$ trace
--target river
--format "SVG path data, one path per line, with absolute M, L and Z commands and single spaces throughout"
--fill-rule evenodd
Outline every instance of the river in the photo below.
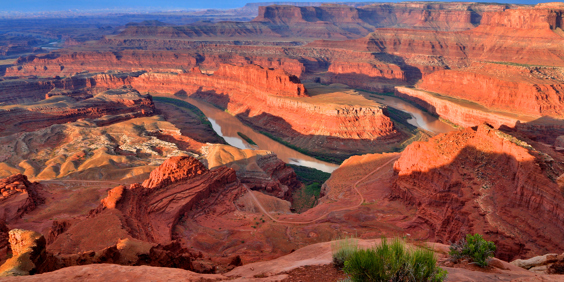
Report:
M 256 132 L 232 115 L 209 104 L 201 101 L 185 97 L 185 101 L 199 108 L 206 116 L 211 123 L 214 130 L 217 134 L 224 138 L 229 145 L 242 149 L 260 149 L 272 151 L 283 161 L 287 163 L 314 168 L 331 174 L 338 166 L 338 165 L 321 161 L 309 156 L 303 154 L 285 146 L 273 140 L 262 134 Z M 407 121 L 413 125 L 434 133 L 440 133 L 452 131 L 454 128 L 403 100 L 394 97 L 371 94 L 371 99 L 381 103 L 411 114 L 412 118 Z M 254 141 L 258 145 L 252 145 L 243 140 L 238 134 L 238 132 L 242 133 Z
M 183 100 L 199 108 L 206 116 L 211 123 L 214 130 L 217 134 L 224 138 L 229 145 L 242 149 L 259 149 L 272 151 L 283 161 L 287 163 L 313 168 L 329 173 L 331 173 L 340 166 L 338 165 L 321 161 L 296 151 L 281 144 L 260 133 L 255 132 L 255 131 L 230 114 L 219 109 L 207 103 L 189 98 L 184 98 Z M 239 136 L 237 132 L 244 134 L 254 141 L 257 145 L 250 145 Z
M 398 98 L 384 95 L 371 94 L 364 96 L 367 98 L 377 102 L 397 109 L 407 113 L 411 114 L 412 118 L 406 121 L 410 124 L 436 134 L 449 132 L 455 130 L 455 128 L 424 111 L 411 104 L 410 103 Z

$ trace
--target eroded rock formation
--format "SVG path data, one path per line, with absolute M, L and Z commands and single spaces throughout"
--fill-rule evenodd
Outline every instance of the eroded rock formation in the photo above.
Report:
M 71 97 L 62 96 L 49 99 L 19 107 L 4 106 L 0 107 L 1 116 L 0 120 L 2 136 L 24 131 L 34 131 L 40 128 L 63 123 L 72 122 L 82 118 L 91 118 L 93 119 L 111 115 L 120 115 L 117 119 L 99 120 L 99 125 L 104 125 L 141 116 L 149 116 L 153 115 L 155 111 L 155 107 L 151 97 L 142 95 L 134 89 L 128 88 L 120 88 L 103 92 L 88 99 L 77 101 Z
M 527 117 L 521 118 L 516 115 L 510 115 L 506 113 L 493 111 L 489 110 L 485 107 L 475 104 L 470 104 L 464 101 L 457 101 L 426 91 L 404 87 L 397 87 L 395 90 L 395 95 L 404 99 L 412 102 L 424 108 L 428 111 L 463 127 L 469 127 L 478 125 L 482 123 L 486 123 L 497 128 L 504 126 L 514 128 L 519 124 L 521 119 L 528 120 L 532 119 Z
M 41 195 L 42 189 L 43 191 L 42 185 L 36 182 L 30 182 L 25 175 L 20 174 L 16 174 L 0 180 L 0 192 L 3 194 L 0 197 L 0 203 L 3 207 L 0 211 L 0 219 L 5 222 L 20 218 L 25 214 L 35 209 L 45 201 L 45 197 Z
M 109 191 L 107 198 L 103 199 L 101 204 L 91 215 L 94 219 L 105 214 L 118 212 L 118 217 L 126 218 L 124 228 L 132 237 L 146 241 L 160 243 L 167 243 L 171 240 L 174 228 L 183 215 L 195 206 L 198 201 L 208 197 L 211 193 L 237 188 L 239 184 L 235 172 L 231 168 L 222 167 L 212 170 L 208 170 L 197 160 L 192 157 L 173 157 L 164 162 L 151 176 L 143 185 L 135 184 L 128 187 L 119 186 Z
M 394 166 L 398 177 L 392 188 L 392 197 L 417 207 L 417 217 L 406 225 L 407 230 L 421 228 L 430 230 L 429 239 L 441 242 L 453 242 L 469 233 L 479 233 L 498 244 L 496 257 L 507 260 L 518 257 L 528 257 L 552 250 L 560 251 L 564 249 L 562 234 L 562 211 L 564 196 L 555 181 L 561 167 L 549 156 L 536 150 L 525 142 L 485 125 L 480 126 L 437 136 L 428 142 L 417 142 L 408 146 Z
M 546 67 L 519 66 L 488 63 L 476 63 L 467 68 L 456 70 L 447 70 L 437 71 L 425 76 L 417 88 L 445 95 L 475 102 L 488 108 L 518 114 L 526 114 L 536 116 L 548 116 L 560 117 L 564 115 L 564 105 L 561 100 L 564 90 L 564 75 L 561 68 Z
M 0 267 L 0 276 L 19 276 L 32 274 L 36 273 L 46 257 L 45 247 L 46 243 L 45 238 L 37 232 L 19 229 L 14 229 L 9 231 L 9 239 L 12 257 L 5 262 Z
M 301 187 L 302 184 L 298 181 L 295 173 L 292 168 L 288 166 L 273 153 L 269 151 L 245 149 L 239 149 L 226 145 L 216 145 L 207 145 L 203 150 L 207 158 L 208 167 L 213 168 L 223 166 L 227 166 L 232 168 L 237 172 L 237 176 L 244 185 L 253 190 L 259 190 L 278 198 L 287 200 L 291 200 L 293 192 Z

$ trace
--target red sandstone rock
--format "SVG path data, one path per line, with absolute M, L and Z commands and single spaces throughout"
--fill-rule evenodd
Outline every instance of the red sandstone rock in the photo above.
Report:
M 134 280 L 138 281 L 150 279 L 169 281 L 196 281 L 204 279 L 218 280 L 226 278 L 222 275 L 218 274 L 199 274 L 188 270 L 163 267 L 141 266 L 126 266 L 111 264 L 94 264 L 90 265 L 85 265 L 73 266 L 52 272 L 45 273 L 37 275 L 4 278 L 8 281 L 81 281 L 95 282 L 100 281 L 117 281 Z
M 26 105 L 26 107 L 16 108 L 9 107 L 5 108 L 0 107 L 0 112 L 4 113 L 0 117 L 0 125 L 1 135 L 8 135 L 16 132 L 29 131 L 34 131 L 40 128 L 49 126 L 53 124 L 57 124 L 75 121 L 81 118 L 99 118 L 108 115 L 123 115 L 117 119 L 109 120 L 101 120 L 99 125 L 106 125 L 117 121 L 136 117 L 153 115 L 155 111 L 155 107 L 151 97 L 141 95 L 136 91 L 130 88 L 121 88 L 106 91 L 86 100 L 76 101 L 69 98 L 62 98 L 44 101 Z
M 151 172 L 150 178 L 144 181 L 142 185 L 146 188 L 161 188 L 183 180 L 187 180 L 208 172 L 208 169 L 200 162 L 194 158 L 186 157 L 172 157 L 167 160 L 156 169 Z M 123 192 L 123 186 L 119 186 L 121 192 L 118 192 L 120 196 Z M 109 193 L 109 198 L 115 197 L 110 194 Z
M 40 234 L 36 232 L 18 229 L 14 229 L 9 231 L 9 240 L 12 253 L 12 257 L 5 262 L 0 267 L 0 276 L 16 276 L 27 275 L 36 273 L 45 259 L 46 255 L 45 248 L 46 243 L 44 237 Z
M 49 232 L 47 239 L 47 244 L 51 244 L 52 243 L 56 240 L 58 236 L 68 230 L 71 225 L 70 221 L 65 220 L 61 221 L 54 220 L 50 229 Z
M 39 205 L 43 204 L 45 200 L 41 193 L 43 186 L 36 182 L 31 183 L 24 174 L 16 174 L 0 180 L 0 193 L 3 193 L 0 197 L 0 203 L 3 207 L 0 211 L 0 218 L 8 223 L 12 220 L 20 218 L 25 214 L 36 209 Z
M 510 9 L 503 11 L 487 11 L 482 14 L 482 23 L 476 28 L 463 31 L 441 31 L 406 29 L 390 28 L 379 28 L 364 38 L 341 42 L 327 41 L 313 43 L 308 45 L 312 47 L 349 48 L 355 50 L 389 54 L 393 56 L 400 56 L 406 63 L 419 69 L 419 76 L 434 70 L 447 67 L 451 69 L 466 66 L 473 61 L 508 62 L 522 64 L 554 66 L 564 66 L 563 49 L 564 38 L 560 35 L 558 29 L 562 24 L 561 16 L 563 9 L 559 8 L 539 6 L 533 9 Z M 418 75 L 414 73 L 407 76 Z
M 178 242 L 173 242 L 163 245 L 159 245 L 132 239 L 121 239 L 111 246 L 100 250 L 91 250 L 83 252 L 71 254 L 63 254 L 48 252 L 46 256 L 40 261 L 37 269 L 37 273 L 51 272 L 63 268 L 79 265 L 99 264 L 108 263 L 124 265 L 146 265 L 173 268 L 179 268 L 192 271 L 196 270 L 192 262 L 198 255 L 181 246 Z
M 10 253 L 9 246 L 9 227 L 7 226 L 6 225 L 4 221 L 0 221 L 0 264 L 3 264 L 8 257 L 9 251 Z
M 242 83 L 246 87 L 252 87 L 264 92 L 270 93 L 276 96 L 295 97 L 307 97 L 307 92 L 303 85 L 298 78 L 281 70 L 275 69 L 263 69 L 262 67 L 250 65 L 245 67 L 241 67 L 226 65 L 222 65 L 213 75 Z
M 39 56 L 32 56 L 21 58 L 17 61 L 18 66 L 8 68 L 5 76 L 37 75 L 42 75 L 54 73 L 55 75 L 80 73 L 86 70 L 93 72 L 104 72 L 108 70 L 119 70 L 129 72 L 133 71 L 158 69 L 178 72 L 179 69 L 189 69 L 196 65 L 196 58 L 189 54 L 181 53 L 146 51 L 93 52 L 83 52 L 55 53 Z
M 302 184 L 297 180 L 297 176 L 291 167 L 288 166 L 274 154 L 268 151 L 245 149 L 239 149 L 226 145 L 215 144 L 206 146 L 204 150 L 206 153 L 208 166 L 212 168 L 224 165 L 235 170 L 240 181 L 252 190 L 257 190 L 281 199 L 292 201 L 293 192 L 302 187 Z
M 482 123 L 486 123 L 497 128 L 504 126 L 512 128 L 516 127 L 520 121 L 520 117 L 513 115 L 508 115 L 507 113 L 493 112 L 482 106 L 474 104 L 470 104 L 466 101 L 461 101 L 455 102 L 445 97 L 441 97 L 435 94 L 425 91 L 404 87 L 397 87 L 395 90 L 395 95 L 419 105 L 431 113 L 435 114 L 452 122 L 463 127 L 469 127 L 478 125 Z
M 383 64 L 373 65 L 369 63 L 361 62 L 350 62 L 334 61 L 330 66 L 328 71 L 335 74 L 350 74 L 352 73 L 365 75 L 371 78 L 380 78 L 400 80 L 406 80 L 405 76 L 402 70 L 397 65 L 381 63 Z
M 286 75 L 279 78 L 280 72 L 272 71 L 265 71 L 256 67 L 245 68 L 225 65 L 221 67 L 217 72 L 210 76 L 203 74 L 181 74 L 177 75 L 153 73 L 144 74 L 132 80 L 130 85 L 142 91 L 154 91 L 163 93 L 176 93 L 182 90 L 193 97 L 198 98 L 227 109 L 232 113 L 270 131 L 271 130 L 279 131 L 291 136 L 302 135 L 319 135 L 346 139 L 397 140 L 400 134 L 395 129 L 392 121 L 388 118 L 384 107 L 364 107 L 349 105 L 337 105 L 329 103 L 310 103 L 286 97 L 303 97 L 306 91 L 297 79 Z M 273 82 L 268 85 L 261 81 L 265 80 Z M 307 118 L 303 117 L 307 112 Z
M 364 36 L 376 28 L 381 27 L 396 27 L 439 30 L 464 30 L 474 27 L 479 21 L 479 15 L 485 10 L 501 10 L 502 6 L 470 3 L 401 3 L 393 4 L 387 3 L 367 5 L 360 7 L 354 7 L 347 5 L 324 5 L 320 7 L 300 7 L 288 5 L 275 5 L 260 7 L 256 18 L 250 22 L 237 22 L 201 23 L 183 26 L 135 25 L 129 25 L 119 36 L 112 38 L 107 38 L 106 42 L 110 41 L 119 46 L 129 43 L 133 40 L 140 39 L 147 41 L 171 41 L 170 45 L 179 44 L 173 39 L 192 38 L 197 38 L 201 40 L 210 40 L 214 38 L 244 38 L 251 40 L 263 41 L 267 38 L 286 37 L 346 39 Z M 149 45 L 140 43 L 144 47 Z
M 426 75 L 418 87 L 428 91 L 472 101 L 491 109 L 495 109 L 518 114 L 564 116 L 564 105 L 560 99 L 564 91 L 564 75 L 556 68 L 531 67 L 496 64 L 473 64 L 470 68 L 458 70 L 445 70 Z
M 507 260 L 519 257 L 528 257 L 552 251 L 562 252 L 564 248 L 563 217 L 564 198 L 556 183 L 549 178 L 553 169 L 558 170 L 563 168 L 551 165 L 551 158 L 533 150 L 531 146 L 511 136 L 481 124 L 477 129 L 468 128 L 464 130 L 440 135 L 427 142 L 417 142 L 408 146 L 394 166 L 397 178 L 392 189 L 392 197 L 417 207 L 417 217 L 405 226 L 407 230 L 423 228 L 431 231 L 429 239 L 439 242 L 453 242 L 469 233 L 480 233 L 497 244 L 496 257 Z
M 168 243 L 172 238 L 172 234 L 175 226 L 183 215 L 191 209 L 201 200 L 207 197 L 212 193 L 225 189 L 234 189 L 239 185 L 235 172 L 231 169 L 222 167 L 209 171 L 198 161 L 191 157 L 174 157 L 165 162 L 151 174 L 151 178 L 142 185 L 134 184 L 127 188 L 121 186 L 110 190 L 108 198 L 102 200 L 102 204 L 90 213 L 94 222 L 98 216 L 104 214 L 106 210 L 116 210 L 120 213 L 119 217 L 125 217 L 124 227 L 132 237 L 151 242 L 162 243 Z
M 400 84 L 405 84 L 407 79 L 404 72 L 401 67 L 395 64 L 385 63 L 371 60 L 367 62 L 333 61 L 329 67 L 327 75 L 321 79 L 323 83 L 329 84 L 334 83 L 342 83 L 355 88 L 359 88 L 377 92 L 392 92 L 394 86 Z

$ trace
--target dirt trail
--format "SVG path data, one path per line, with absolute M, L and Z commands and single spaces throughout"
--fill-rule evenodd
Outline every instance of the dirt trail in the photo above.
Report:
M 254 200 L 262 212 L 272 220 L 275 222 L 287 224 L 297 224 L 295 225 L 309 224 L 313 223 L 328 216 L 332 212 L 337 212 L 347 210 L 351 210 L 359 207 L 364 201 L 364 197 L 357 188 L 358 184 L 362 182 L 372 175 L 388 165 L 392 162 L 397 160 L 400 156 L 399 155 L 389 160 L 385 163 L 372 171 L 354 183 L 352 187 L 353 187 L 360 197 L 359 203 L 353 206 L 339 209 L 330 211 L 319 217 L 313 220 L 307 221 L 287 221 L 279 220 L 271 216 L 265 209 L 255 196 L 247 186 L 243 184 L 243 185 Z

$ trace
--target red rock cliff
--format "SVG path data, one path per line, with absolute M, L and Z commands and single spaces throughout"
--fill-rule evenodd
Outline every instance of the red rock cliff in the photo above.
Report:
M 409 224 L 408 228 L 427 228 L 431 231 L 429 239 L 444 243 L 453 242 L 469 233 L 477 233 L 484 234 L 486 239 L 494 241 L 498 245 L 497 257 L 508 260 L 518 257 L 527 257 L 552 251 L 561 252 L 564 248 L 564 197 L 554 180 L 561 168 L 553 167 L 552 158 L 533 149 L 527 143 L 482 124 L 475 129 L 470 128 L 437 136 L 427 142 L 416 142 L 406 148 L 401 157 L 394 165 L 397 177 L 392 189 L 392 197 L 417 207 L 417 218 Z
M 196 206 L 199 201 L 208 197 L 213 193 L 228 189 L 239 189 L 239 184 L 235 171 L 229 168 L 222 167 L 209 171 L 197 160 L 191 157 L 175 157 L 168 160 L 153 172 L 148 180 L 144 182 L 145 187 L 135 183 L 129 187 L 119 186 L 109 191 L 107 198 L 103 199 L 99 207 L 91 212 L 91 217 L 103 219 L 103 214 L 111 213 L 118 210 L 126 219 L 126 228 L 129 234 L 135 238 L 156 243 L 168 243 L 171 239 L 176 225 L 183 215 Z
M 474 64 L 470 67 L 458 70 L 444 70 L 435 72 L 424 77 L 417 87 L 428 91 L 472 101 L 491 109 L 495 109 L 519 114 L 560 116 L 564 116 L 564 104 L 562 100 L 564 93 L 564 76 L 558 68 L 516 66 L 499 64 Z
M 283 70 L 275 69 L 265 69 L 259 66 L 253 65 L 242 67 L 230 65 L 221 65 L 214 75 L 240 83 L 245 88 L 253 87 L 260 91 L 277 96 L 294 97 L 307 97 L 307 92 L 304 86 L 296 76 L 290 75 Z
M 32 211 L 45 202 L 45 198 L 41 194 L 43 187 L 42 185 L 36 182 L 30 182 L 25 175 L 20 174 L 16 174 L 0 180 L 0 203 L 3 207 L 0 211 L 0 219 L 5 223 L 9 224 L 11 220 L 21 218 L 24 214 Z
M 386 107 L 366 107 L 351 105 L 339 105 L 328 103 L 313 103 L 296 98 L 306 98 L 306 90 L 296 77 L 286 75 L 279 71 L 264 70 L 255 66 L 249 69 L 241 67 L 224 65 L 213 75 L 200 74 L 197 72 L 177 75 L 149 73 L 140 76 L 131 81 L 132 86 L 142 91 L 150 91 L 164 93 L 176 93 L 182 90 L 196 98 L 202 99 L 226 109 L 258 126 L 272 130 L 276 130 L 291 135 L 317 135 L 351 139 L 390 140 L 399 138 L 399 133 L 394 127 L 393 123 L 386 114 Z
M 66 75 L 84 71 L 99 72 L 105 72 L 109 70 L 118 70 L 130 72 L 140 70 L 150 70 L 157 69 L 176 72 L 181 69 L 189 69 L 195 66 L 197 61 L 193 55 L 180 52 L 154 51 L 127 51 L 109 52 L 96 52 L 86 51 L 62 53 L 52 53 L 40 56 L 29 56 L 18 59 L 17 66 L 12 67 L 7 69 L 5 76 L 38 75 Z
M 522 29 L 551 29 L 562 28 L 564 9 L 562 6 L 553 8 L 541 5 L 534 8 L 510 9 L 505 11 L 491 12 L 484 13 L 480 25 L 483 27 L 500 27 Z

